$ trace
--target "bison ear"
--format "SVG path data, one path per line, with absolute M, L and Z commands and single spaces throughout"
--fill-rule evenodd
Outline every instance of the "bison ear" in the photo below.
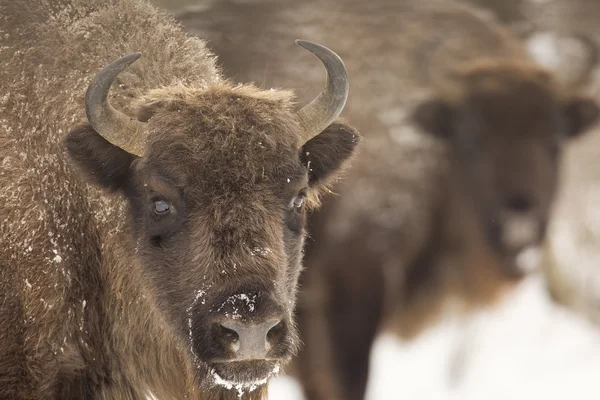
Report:
M 597 103 L 591 98 L 577 96 L 568 100 L 564 110 L 567 122 L 567 135 L 570 137 L 575 137 L 586 131 L 589 128 L 597 121 L 600 114 L 600 109 Z
M 110 143 L 95 131 L 88 123 L 76 127 L 70 131 L 65 140 L 66 147 L 71 157 L 79 168 L 93 181 L 101 186 L 110 190 L 124 190 L 129 180 L 130 167 L 132 163 L 137 157 Z
M 164 101 L 157 100 L 145 104 L 139 107 L 137 113 L 137 117 L 138 121 L 143 122 L 148 122 L 155 113 L 159 110 L 165 107 Z
M 317 185 L 325 185 L 335 178 L 355 152 L 355 150 L 361 139 L 361 137 L 356 130 L 348 125 L 338 122 L 334 122 L 318 135 L 314 137 L 304 144 L 301 151 L 301 159 L 304 164 L 309 166 L 309 184 L 311 187 Z
M 136 115 L 137 120 L 141 122 L 148 122 L 153 116 L 159 112 L 164 110 L 173 111 L 181 109 L 182 105 L 181 101 L 174 99 L 156 99 L 158 100 L 153 100 L 139 106 Z
M 420 128 L 425 132 L 439 137 L 446 138 L 450 137 L 452 133 L 453 117 L 453 110 L 451 105 L 444 101 L 439 99 L 433 99 L 424 102 L 418 105 L 412 114 L 412 119 L 416 124 Z

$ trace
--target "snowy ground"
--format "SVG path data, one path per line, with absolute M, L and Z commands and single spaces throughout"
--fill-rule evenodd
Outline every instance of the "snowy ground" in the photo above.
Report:
M 600 400 L 600 330 L 572 314 L 552 304 L 545 293 L 540 277 L 532 277 L 495 309 L 477 315 L 467 320 L 446 321 L 412 342 L 404 343 L 388 335 L 381 336 L 376 343 L 371 362 L 372 373 L 367 394 L 367 400 L 400 399 L 439 400 L 455 399 L 466 400 L 576 399 L 581 400 Z M 280 377 L 271 384 L 269 400 L 301 400 L 302 396 L 296 382 L 288 377 Z

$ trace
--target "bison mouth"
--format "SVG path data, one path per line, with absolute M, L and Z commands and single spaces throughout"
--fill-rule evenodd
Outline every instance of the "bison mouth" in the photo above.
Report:
M 280 365 L 278 361 L 260 360 L 254 361 L 245 361 L 233 362 L 215 363 L 209 368 L 210 380 L 211 384 L 215 386 L 223 387 L 230 390 L 237 390 L 240 394 L 246 392 L 251 392 L 268 383 L 269 379 L 279 373 L 280 369 Z
M 541 256 L 540 244 L 533 244 L 518 250 L 509 256 L 510 258 L 508 264 L 505 269 L 509 274 L 517 278 L 523 277 L 538 270 L 540 266 Z
M 501 255 L 503 272 L 510 278 L 519 279 L 531 273 L 538 271 L 540 267 L 542 256 L 541 246 L 545 236 L 545 221 L 537 218 L 522 216 L 507 216 L 500 220 L 500 224 L 495 224 L 491 228 L 492 232 L 492 243 Z

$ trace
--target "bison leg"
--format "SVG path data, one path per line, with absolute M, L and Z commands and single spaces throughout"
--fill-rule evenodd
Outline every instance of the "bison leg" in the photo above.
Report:
M 339 276 L 330 280 L 331 306 L 328 319 L 331 326 L 333 349 L 336 361 L 336 367 L 344 393 L 343 398 L 349 400 L 362 400 L 365 394 L 369 372 L 369 365 L 371 348 L 381 322 L 383 307 L 383 281 L 379 268 L 374 268 L 373 271 L 346 279 Z
M 303 277 L 304 282 L 302 298 L 298 319 L 303 346 L 298 358 L 299 372 L 307 400 L 361 400 L 364 396 L 368 379 L 370 351 L 382 317 L 384 292 L 382 270 L 377 263 L 373 263 L 374 258 L 358 246 L 348 246 L 352 251 L 337 252 L 326 257 L 320 257 L 309 250 L 306 255 L 315 261 L 310 263 Z

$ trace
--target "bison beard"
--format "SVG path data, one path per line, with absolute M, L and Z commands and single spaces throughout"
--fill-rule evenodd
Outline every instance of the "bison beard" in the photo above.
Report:
M 217 72 L 214 59 L 201 40 L 187 36 L 171 18 L 141 0 L 66 1 L 22 3 L 0 0 L 0 29 L 7 34 L 0 50 L 0 83 L 9 90 L 0 101 L 0 213 L 3 219 L 0 228 L 0 326 L 8 326 L 12 336 L 0 335 L 0 398 L 74 398 L 139 399 L 151 394 L 162 399 L 261 398 L 267 379 L 290 359 L 298 345 L 293 319 L 307 211 L 318 206 L 320 195 L 347 165 L 361 137 L 345 123 L 334 122 L 344 106 L 349 85 L 343 63 L 332 51 L 311 42 L 297 42 L 320 59 L 327 70 L 327 86 L 318 97 L 298 111 L 291 92 L 230 84 Z

